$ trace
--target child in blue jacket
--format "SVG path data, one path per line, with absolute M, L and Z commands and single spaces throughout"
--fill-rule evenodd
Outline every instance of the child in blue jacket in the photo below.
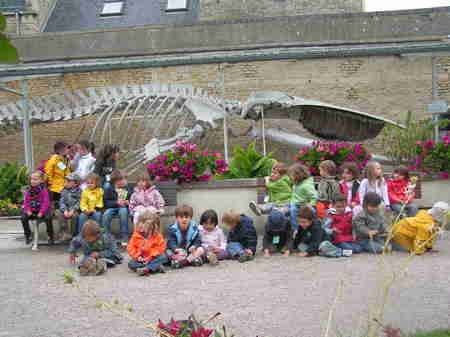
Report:
M 239 262 L 245 262 L 253 259 L 256 252 L 257 240 L 257 234 L 252 219 L 244 214 L 240 214 L 230 209 L 229 211 L 225 212 L 222 218 L 222 221 L 230 230 L 227 241 L 227 250 L 231 258 L 239 259 Z
M 189 265 L 200 266 L 204 263 L 202 258 L 205 254 L 205 250 L 201 247 L 201 241 L 200 232 L 197 223 L 192 220 L 193 216 L 193 207 L 186 205 L 181 205 L 176 207 L 175 212 L 176 222 L 168 227 L 167 248 L 166 253 L 170 260 L 172 268 L 181 268 Z

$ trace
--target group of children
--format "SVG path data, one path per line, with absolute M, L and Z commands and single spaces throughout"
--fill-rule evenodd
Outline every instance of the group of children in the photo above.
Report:
M 135 224 L 140 214 L 148 210 L 152 212 L 162 213 L 165 202 L 161 195 L 155 187 L 151 185 L 150 180 L 146 175 L 139 179 L 136 187 L 133 191 L 128 185 L 125 177 L 116 167 L 116 162 L 118 158 L 119 148 L 114 145 L 106 145 L 96 159 L 91 152 L 92 144 L 86 141 L 81 141 L 77 146 L 73 158 L 69 158 L 69 148 L 66 143 L 58 142 L 54 146 L 55 153 L 45 164 L 44 169 L 33 172 L 30 177 L 30 184 L 26 189 L 24 195 L 24 204 L 21 218 L 27 245 L 32 242 L 29 221 L 34 219 L 47 224 L 47 232 L 50 244 L 54 243 L 53 219 L 54 215 L 61 225 L 61 235 L 60 240 L 67 241 L 81 232 L 84 225 L 88 220 L 93 220 L 110 232 L 113 217 L 118 216 L 120 223 L 120 239 L 123 243 L 127 242 L 131 234 L 129 217 L 133 216 Z
M 68 146 L 62 143 L 55 144 L 55 154 L 45 165 L 45 174 L 39 171 L 31 173 L 30 184 L 25 193 L 22 220 L 27 244 L 32 240 L 28 221 L 34 218 L 46 222 L 49 241 L 53 244 L 52 201 L 57 205 L 56 215 L 62 225 L 62 240 L 69 240 L 74 235 L 70 245 L 71 261 L 74 262 L 77 250 L 82 249 L 84 254 L 79 267 L 82 274 L 100 274 L 108 267 L 122 263 L 122 255 L 111 233 L 111 221 L 114 216 L 119 216 L 122 245 L 126 246 L 130 257 L 129 268 L 141 275 L 164 271 L 163 264 L 178 268 L 190 265 L 199 266 L 206 262 L 217 264 L 219 260 L 231 258 L 243 262 L 252 260 L 256 254 L 257 236 L 252 218 L 231 210 L 224 213 L 221 220 L 229 230 L 227 239 L 220 227 L 217 212 L 208 209 L 201 215 L 199 226 L 193 219 L 193 208 L 187 205 L 178 206 L 175 211 L 176 222 L 168 227 L 166 239 L 161 234 L 160 217 L 165 203 L 161 195 L 147 176 L 140 177 L 134 190 L 129 187 L 125 177 L 116 167 L 119 149 L 113 145 L 107 145 L 96 160 L 92 154 L 90 142 L 80 142 L 73 158 L 68 158 Z M 392 179 L 385 181 L 380 163 L 368 162 L 366 178 L 360 181 L 358 167 L 353 163 L 345 163 L 341 168 L 341 181 L 336 178 L 338 169 L 333 161 L 325 160 L 319 166 L 321 178 L 317 185 L 307 167 L 297 163 L 288 168 L 282 163 L 275 164 L 270 177 L 266 177 L 267 202 L 261 205 L 251 202 L 249 208 L 257 215 L 268 214 L 263 240 L 263 250 L 266 257 L 278 251 L 286 256 L 295 251 L 301 256 L 321 255 L 328 257 L 350 256 L 354 253 L 366 252 L 378 254 L 393 247 L 420 254 L 431 248 L 438 223 L 443 223 L 450 207 L 442 201 L 429 210 L 419 212 L 413 203 L 415 186 L 406 168 L 395 169 Z M 387 209 L 408 215 L 389 229 L 384 214 Z M 136 229 L 131 233 L 128 222 L 131 215 Z M 385 241 L 390 232 L 392 236 L 389 244 Z M 75 224 L 73 232 L 69 230 L 71 223 Z
M 268 191 L 268 202 L 262 205 L 251 202 L 248 207 L 257 215 L 269 214 L 263 242 L 264 254 L 268 256 L 275 251 L 280 251 L 289 256 L 291 250 L 298 250 L 300 256 L 321 255 L 329 257 L 349 256 L 355 253 L 365 252 L 379 254 L 386 250 L 395 249 L 412 251 L 419 255 L 432 247 L 436 225 L 443 222 L 449 210 L 448 204 L 439 201 L 430 211 L 419 211 L 413 203 L 415 184 L 410 178 L 407 168 L 397 168 L 389 181 L 384 178 L 381 165 L 377 161 L 368 162 L 365 180 L 359 181 L 360 171 L 355 163 L 344 163 L 341 168 L 341 181 L 336 178 L 338 170 L 333 161 L 325 160 L 319 166 L 320 177 L 317 187 L 306 166 L 299 164 L 295 164 L 288 168 L 280 162 L 273 167 L 271 176 L 266 178 L 266 187 Z M 385 211 L 390 211 L 404 219 L 394 224 L 392 230 L 387 225 Z M 392 238 L 386 242 L 390 231 Z

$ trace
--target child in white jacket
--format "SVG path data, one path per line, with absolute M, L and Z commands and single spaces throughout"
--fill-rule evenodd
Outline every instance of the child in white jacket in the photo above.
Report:
M 226 249 L 227 241 L 225 236 L 222 230 L 218 225 L 218 215 L 214 210 L 210 209 L 205 211 L 201 216 L 199 229 L 201 237 L 202 246 L 206 252 L 206 256 L 208 260 L 211 264 L 217 264 L 219 260 L 223 260 L 228 258 L 228 253 Z

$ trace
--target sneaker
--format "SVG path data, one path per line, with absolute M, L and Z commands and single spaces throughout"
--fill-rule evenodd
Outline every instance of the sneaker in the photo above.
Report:
M 243 254 L 238 257 L 238 261 L 242 263 L 252 260 L 253 260 L 253 255 L 245 253 Z
M 254 201 L 252 201 L 249 203 L 249 207 L 255 215 L 260 216 L 262 215 L 261 211 L 257 205 Z
M 54 239 L 53 238 L 49 238 L 48 240 L 48 244 L 49 246 L 53 246 L 55 243 Z
M 145 276 L 150 274 L 151 273 L 150 269 L 146 268 L 148 267 L 144 267 L 142 268 L 138 268 L 136 271 L 137 274 L 141 276 Z
M 159 266 L 157 270 L 155 271 L 158 273 L 165 273 L 166 272 L 163 266 Z
M 216 254 L 212 253 L 208 253 L 207 255 L 207 259 L 210 264 L 212 265 L 216 265 L 220 262 L 219 261 L 217 257 Z
M 191 264 L 194 266 L 198 266 L 196 267 L 202 266 L 203 262 L 201 258 L 199 257 L 198 257 L 194 259 Z
M 174 269 L 178 269 L 182 267 L 181 262 L 178 260 L 172 260 L 171 263 L 171 267 Z
M 30 237 L 26 237 L 25 240 L 26 245 L 27 245 L 31 244 L 32 240 L 32 238 Z
M 353 252 L 352 250 L 344 250 L 346 249 L 342 250 L 342 256 L 347 257 L 348 257 L 352 256 Z

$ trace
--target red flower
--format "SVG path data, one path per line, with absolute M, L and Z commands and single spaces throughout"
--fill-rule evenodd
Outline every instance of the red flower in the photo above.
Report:
M 192 332 L 191 337 L 209 337 L 214 331 L 209 329 L 201 328 L 198 329 Z

